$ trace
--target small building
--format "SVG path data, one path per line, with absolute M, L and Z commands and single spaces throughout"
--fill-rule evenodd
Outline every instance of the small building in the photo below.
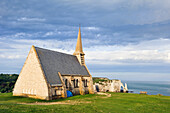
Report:
M 83 51 L 81 37 L 81 32 L 79 27 L 78 39 L 77 37 L 77 43 L 75 51 L 72 55 L 46 49 L 33 46 L 32 46 L 27 58 L 21 71 L 14 87 L 13 95 L 16 96 L 23 96 L 41 99 L 50 100 L 58 98 L 66 98 L 67 96 L 67 90 L 72 92 L 73 95 L 77 95 L 92 94 L 94 93 L 93 88 L 93 84 L 92 77 L 86 66 L 84 56 L 85 55 Z

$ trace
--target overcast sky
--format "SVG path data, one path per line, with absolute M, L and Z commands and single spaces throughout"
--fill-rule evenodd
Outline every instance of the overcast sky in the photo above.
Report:
M 83 42 L 83 48 L 85 55 L 86 64 L 91 72 L 92 76 L 101 76 L 113 79 L 130 80 L 159 81 L 170 80 L 170 0 L 92 0 L 83 0 L 79 1 L 73 0 L 0 0 L 0 73 L 20 73 L 22 67 L 32 45 L 71 54 L 73 53 L 76 45 L 76 41 L 78 33 L 78 27 L 81 23 L 82 40 Z

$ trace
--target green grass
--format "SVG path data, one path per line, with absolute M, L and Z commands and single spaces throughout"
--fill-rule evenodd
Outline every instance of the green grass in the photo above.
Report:
M 102 98 L 106 96 L 102 96 L 93 94 L 83 95 L 79 95 L 65 99 L 61 99 L 49 101 L 40 100 L 28 98 L 20 97 L 14 97 L 13 98 L 12 93 L 2 93 L 4 94 L 0 94 L 0 113 L 6 113 L 10 112 L 15 113 L 21 112 L 19 113 L 25 112 L 23 113 L 32 112 L 37 112 L 35 113 L 42 112 L 40 113 L 46 112 L 50 113 L 57 112 L 64 112 L 71 113 L 76 112 L 81 113 L 86 112 L 90 113 L 94 112 L 99 113 L 97 112 L 116 113 L 137 113 L 135 112 L 142 113 L 170 113 L 170 96 L 166 96 L 148 95 L 133 94 L 123 93 L 111 93 L 112 96 L 107 98 Z M 74 101 L 79 101 L 92 102 L 90 103 L 78 103 L 75 105 L 66 105 L 62 104 L 52 105 L 23 105 L 18 103 L 24 103 L 45 102 L 55 102 L 60 101 L 64 102 L 69 100 L 73 102 Z
M 93 83 L 99 83 L 99 81 L 104 82 L 109 80 L 110 79 L 106 80 L 102 79 L 93 77 Z

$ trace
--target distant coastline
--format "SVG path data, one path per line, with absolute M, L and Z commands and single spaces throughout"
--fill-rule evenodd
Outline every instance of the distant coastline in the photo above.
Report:
M 165 96 L 170 96 L 170 81 L 128 81 L 122 80 L 123 85 L 124 84 L 127 83 L 127 84 L 129 91 L 133 91 L 133 93 L 138 93 L 139 95 L 140 91 L 147 91 L 147 94 L 150 95 L 154 95 L 161 94 Z M 1 82 L 1 86 L 4 87 L 0 89 L 3 90 L 0 92 L 4 93 L 7 92 L 11 92 L 13 87 L 13 84 L 15 84 L 15 82 L 18 76 L 18 74 L 1 74 L 1 80 L 3 80 L 3 82 Z M 6 87 L 7 86 L 9 87 Z
M 166 96 L 170 96 L 170 81 L 122 81 L 123 83 L 127 83 L 129 91 L 135 91 L 132 93 L 140 93 L 140 91 L 147 91 L 147 94 L 152 95 L 162 94 L 162 95 Z

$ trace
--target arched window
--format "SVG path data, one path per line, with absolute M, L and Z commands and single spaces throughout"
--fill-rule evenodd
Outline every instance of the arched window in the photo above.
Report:
M 75 82 L 75 78 L 73 81 L 74 89 L 76 87 Z
M 88 82 L 86 78 L 86 83 L 85 81 L 86 84 L 86 88 L 87 86 L 87 82 Z
M 87 87 L 87 82 L 88 82 L 86 78 L 84 81 L 84 87 Z
M 67 81 L 69 80 L 65 79 L 65 84 L 67 89 L 68 87 L 68 82 Z
M 87 81 L 83 80 L 84 87 L 86 87 L 86 83 L 85 82 Z
M 76 87 L 78 87 L 78 78 L 76 81 Z

